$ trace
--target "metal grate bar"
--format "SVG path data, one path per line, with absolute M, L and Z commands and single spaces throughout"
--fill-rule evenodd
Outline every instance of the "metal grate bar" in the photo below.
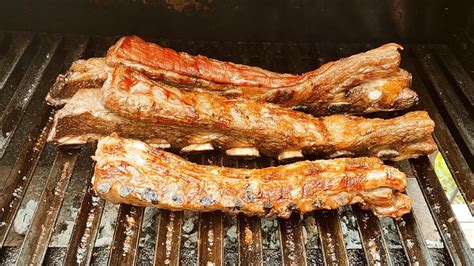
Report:
M 238 227 L 239 255 L 240 265 L 263 265 L 261 229 L 260 218 L 256 217 L 249 217 L 242 215 L 238 215 Z
M 333 210 L 320 210 L 322 211 L 315 212 L 314 215 L 317 225 L 319 237 L 325 265 L 349 265 L 349 262 L 345 245 L 343 237 L 341 225 L 339 216 L 337 211 Z
M 245 265 L 263 265 L 263 253 L 262 246 L 261 227 L 261 223 L 260 218 L 256 217 L 249 217 L 242 215 L 238 215 L 237 222 L 238 237 L 239 247 L 239 256 L 240 264 Z M 246 168 L 256 168 L 257 164 L 255 159 L 251 160 L 241 159 L 232 159 L 228 161 L 235 161 L 235 167 Z M 226 162 L 227 156 L 224 159 L 224 165 L 228 166 L 232 163 Z
M 30 264 L 37 265 L 41 264 L 45 256 L 52 233 L 72 174 L 80 151 L 80 149 L 68 150 L 60 148 L 56 155 L 53 165 L 44 189 L 38 206 L 35 211 L 32 222 L 23 242 L 17 262 L 18 265 L 25 265 Z
M 371 265 L 391 265 L 391 261 L 390 257 L 381 228 L 380 221 L 372 212 L 361 209 L 359 206 L 352 206 L 353 213 L 356 218 L 364 252 L 368 262 Z
M 90 261 L 91 261 L 95 240 L 98 234 L 99 227 L 103 212 L 105 203 L 106 201 L 96 196 L 92 188 L 91 179 L 93 173 L 94 163 L 89 155 L 86 159 L 88 164 L 93 165 L 89 169 L 89 173 L 79 178 L 87 178 L 88 182 L 88 186 L 85 194 L 83 195 L 80 208 L 74 224 L 73 232 L 67 248 L 67 252 L 64 261 L 64 265 L 89 265 Z
M 280 237 L 282 245 L 282 256 L 284 265 L 306 265 L 307 260 L 304 245 L 304 240 L 302 230 L 302 225 L 299 214 L 294 214 L 288 219 L 279 219 L 280 233 Z
M 140 235 L 144 211 L 144 207 L 138 207 L 129 205 L 121 204 L 118 213 L 115 230 L 112 242 L 111 251 L 109 255 L 108 264 L 111 265 L 133 265 L 137 263 L 138 253 L 139 235 Z
M 41 154 L 46 144 L 47 133 L 52 125 L 52 120 L 49 119 L 52 113 L 41 116 L 42 118 L 39 122 L 39 126 L 35 127 L 24 144 L 16 162 L 10 173 L 8 180 L 9 182 L 3 190 L 3 194 L 0 198 L 0 248 L 2 248 L 13 222 L 33 175 L 39 160 Z M 46 125 L 43 127 L 40 125 Z
M 173 265 L 179 265 L 179 259 L 181 239 L 181 229 L 183 221 L 183 212 L 172 212 L 165 210 L 160 210 L 159 220 L 157 223 L 157 231 L 155 249 L 154 261 L 154 265 L 160 265 L 164 264 Z
M 73 234 L 69 243 L 66 257 L 64 261 L 65 265 L 71 265 L 75 264 L 80 265 L 89 265 L 91 260 L 95 241 L 99 231 L 99 227 L 103 212 L 105 203 L 104 200 L 97 197 L 91 187 L 88 187 L 87 191 L 83 198 L 73 230 Z
M 429 110 L 430 117 L 435 121 L 436 125 L 434 132 L 435 139 L 444 157 L 452 175 L 458 186 L 461 194 L 464 198 L 472 214 L 474 215 L 474 176 L 468 164 L 448 127 L 444 121 L 442 115 L 438 109 L 436 104 L 431 97 L 426 86 L 423 83 L 414 64 L 413 58 L 409 57 L 405 60 L 407 69 L 411 72 L 415 78 L 413 80 L 413 84 L 419 93 L 422 106 L 422 108 Z
M 419 226 L 412 211 L 411 213 L 405 214 L 399 221 L 395 220 L 395 224 L 402 243 L 403 248 L 405 252 L 407 259 L 412 265 L 432 265 L 433 263 L 426 243 Z M 395 163 L 394 165 L 405 173 L 408 177 L 412 177 L 412 172 L 408 162 L 405 161 L 400 163 Z
M 17 64 L 23 54 L 32 41 L 33 37 L 33 33 L 21 33 L 13 35 L 9 48 L 4 56 L 0 61 L 0 90 L 2 90 L 7 80 L 10 76 Z
M 10 141 L 20 122 L 24 112 L 42 78 L 43 74 L 58 46 L 61 39 L 61 36 L 43 36 L 41 39 L 40 47 L 33 59 L 30 66 L 23 77 L 23 78 L 17 89 L 11 98 L 9 103 L 4 111 L 0 120 L 0 127 L 3 133 L 0 137 L 0 157 L 2 157 Z
M 451 76 L 453 77 L 454 81 L 461 90 L 464 95 L 472 107 L 474 106 L 474 82 L 468 75 L 463 67 L 456 58 L 455 56 L 447 46 L 443 45 L 437 45 L 433 47 L 435 51 L 438 56 Z
M 414 172 L 437 227 L 450 256 L 455 265 L 460 265 L 465 262 L 470 262 L 474 261 L 469 245 L 452 210 L 448 200 L 427 156 L 424 156 L 419 158 L 410 160 Z
M 401 239 L 403 248 L 407 258 L 411 265 L 433 265 L 430 255 L 429 251 L 424 241 L 424 239 L 414 217 L 413 213 L 405 214 L 399 221 L 395 221 L 397 230 Z
M 198 257 L 198 265 L 223 265 L 223 214 L 220 212 L 208 212 L 206 213 L 200 213 L 199 226 Z
M 417 46 L 413 49 L 420 63 L 422 68 L 433 86 L 432 87 L 441 101 L 442 105 L 450 112 L 446 112 L 452 120 L 470 152 L 471 156 L 474 154 L 474 123 L 472 123 L 472 117 L 467 109 L 463 106 L 462 101 L 457 96 L 453 87 L 447 79 L 435 59 L 432 53 L 425 46 Z
M 213 212 L 211 213 L 201 213 L 199 217 L 198 246 L 198 264 L 202 265 L 206 265 L 210 264 L 215 265 L 223 265 L 223 239 L 224 229 L 223 222 L 224 216 L 222 212 Z M 210 165 L 209 164 L 222 166 L 223 162 L 222 157 L 211 156 L 207 153 L 204 153 L 201 157 L 201 164 L 204 165 Z

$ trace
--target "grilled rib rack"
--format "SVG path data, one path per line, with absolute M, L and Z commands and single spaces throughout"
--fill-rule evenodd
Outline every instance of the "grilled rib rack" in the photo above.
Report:
M 227 264 L 258 265 L 263 263 L 304 264 L 389 264 L 398 262 L 424 265 L 435 263 L 471 264 L 473 260 L 472 252 L 432 166 L 428 156 L 395 164 L 409 176 L 409 187 L 420 188 L 429 212 L 423 212 L 416 208 L 400 221 L 393 221 L 401 246 L 397 249 L 389 248 L 381 221 L 372 214 L 354 206 L 343 211 L 320 211 L 309 214 L 317 227 L 306 226 L 296 213 L 290 219 L 273 221 L 278 227 L 276 232 L 262 231 L 261 219 L 253 217 L 229 217 L 219 213 L 202 213 L 197 220 L 188 220 L 189 213 L 162 211 L 152 218 L 152 225 L 143 224 L 145 214 L 156 210 L 120 205 L 114 224 L 113 237 L 108 247 L 97 247 L 96 241 L 106 221 L 107 211 L 113 208 L 94 195 L 90 188 L 90 178 L 92 174 L 94 146 L 72 147 L 55 147 L 45 142 L 55 110 L 45 103 L 44 98 L 57 75 L 64 72 L 75 59 L 102 55 L 117 38 L 96 37 L 19 32 L 0 32 L 0 96 L 2 134 L 0 140 L 0 189 L 0 263 L 37 264 L 62 263 L 66 265 L 107 262 L 111 265 L 139 263 L 144 264 Z M 473 151 L 474 59 L 474 43 L 461 32 L 455 45 L 427 44 L 405 45 L 402 65 L 414 75 L 413 87 L 420 93 L 421 108 L 427 110 L 436 123 L 435 138 L 470 212 L 474 213 Z M 300 73 L 325 62 L 366 50 L 374 46 L 369 44 L 264 43 L 152 40 L 162 45 L 193 54 L 200 53 L 218 59 L 259 66 L 276 71 Z M 204 164 L 214 164 L 235 167 L 264 167 L 277 164 L 272 158 L 248 160 L 231 158 L 215 153 L 188 155 L 189 160 Z M 420 222 L 432 218 L 443 241 L 437 252 L 424 239 Z M 341 219 L 346 220 L 346 214 L 355 218 L 361 249 L 353 249 L 344 237 Z M 277 248 L 264 248 L 262 240 L 271 233 L 277 234 Z M 138 245 L 147 230 L 152 231 L 151 250 Z M 189 221 L 193 222 L 198 241 L 190 246 L 184 235 L 189 238 Z M 53 247 L 56 235 L 67 235 L 67 246 Z M 317 236 L 317 247 L 310 246 L 309 234 Z M 14 223 L 21 218 L 28 226 L 22 230 Z M 24 198 L 35 198 L 38 202 L 32 207 Z M 226 240 L 235 228 L 236 242 Z M 66 229 L 64 220 L 67 215 L 73 217 Z

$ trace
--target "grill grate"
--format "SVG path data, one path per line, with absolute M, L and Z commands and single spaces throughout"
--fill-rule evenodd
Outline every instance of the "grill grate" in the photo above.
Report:
M 160 211 L 154 223 L 154 250 L 150 260 L 142 261 L 139 254 L 146 251 L 139 246 L 146 209 L 122 204 L 119 208 L 109 249 L 95 247 L 107 203 L 93 195 L 90 186 L 93 164 L 91 157 L 96 146 L 88 145 L 75 149 L 52 146 L 46 143 L 46 135 L 50 128 L 54 110 L 43 101 L 57 74 L 64 72 L 75 59 L 101 55 L 117 38 L 92 37 L 11 32 L 0 32 L 0 106 L 2 110 L 0 148 L 0 189 L 0 263 L 8 264 L 10 259 L 21 264 L 60 261 L 67 265 L 106 261 L 111 265 L 144 263 L 151 264 L 229 264 L 233 261 L 245 265 L 260 265 L 264 263 L 348 265 L 353 263 L 368 264 L 393 264 L 396 256 L 404 263 L 428 265 L 434 262 L 460 264 L 473 262 L 472 253 L 440 183 L 436 177 L 428 156 L 395 164 L 413 181 L 409 185 L 419 186 L 443 242 L 441 255 L 446 252 L 448 262 L 436 256 L 425 240 L 420 220 L 427 218 L 415 211 L 394 222 L 395 232 L 400 238 L 400 248 L 395 250 L 388 245 L 381 221 L 372 214 L 355 206 L 346 210 L 354 216 L 362 248 L 358 250 L 351 249 L 345 238 L 341 213 L 335 210 L 310 213 L 305 216 L 314 219 L 319 243 L 317 249 L 307 243 L 311 227 L 304 226 L 299 215 L 295 214 L 288 220 L 277 219 L 277 249 L 265 249 L 263 238 L 275 232 L 262 232 L 263 221 L 259 218 L 240 216 L 234 218 L 218 213 L 202 213 L 198 218 L 196 247 L 185 247 L 182 230 L 187 218 L 184 212 Z M 437 125 L 434 135 L 456 183 L 470 210 L 474 214 L 474 179 L 472 171 L 473 143 L 472 109 L 474 94 L 473 81 L 447 45 L 409 45 L 402 65 L 414 75 L 414 87 L 420 94 L 422 108 L 426 108 Z M 364 44 L 258 43 L 157 40 L 163 45 L 194 54 L 200 53 L 224 60 L 259 66 L 277 71 L 299 73 L 336 58 L 349 55 L 371 47 Z M 15 229 L 14 223 L 28 190 L 42 183 L 31 183 L 40 173 L 39 169 L 49 169 L 46 181 L 26 234 L 20 237 L 22 244 L 12 248 L 9 236 Z M 75 180 L 83 180 L 85 191 L 79 191 L 76 200 L 80 202 L 67 246 L 60 248 L 51 246 L 51 240 L 57 229 L 64 201 L 72 190 L 69 184 Z M 230 158 L 219 154 L 206 153 L 199 155 L 190 155 L 188 159 L 197 163 L 249 168 L 265 167 L 278 164 L 275 160 L 268 158 L 248 160 Z M 236 243 L 225 242 L 232 226 L 236 226 Z

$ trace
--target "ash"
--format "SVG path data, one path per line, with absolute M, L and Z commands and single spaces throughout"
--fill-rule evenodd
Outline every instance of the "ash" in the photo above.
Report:
M 92 260 L 91 261 L 91 265 L 107 265 L 108 261 L 108 257 L 110 252 L 110 248 L 108 247 L 95 247 L 93 250 Z
M 277 218 L 262 218 L 261 221 L 262 237 L 262 241 L 263 249 L 272 249 L 270 250 L 276 249 L 280 249 L 280 238 L 278 232 L 279 227 Z
M 153 265 L 154 257 L 154 248 L 143 247 L 139 247 L 139 249 L 137 261 L 137 265 Z
M 180 254 L 180 265 L 188 265 L 192 266 L 197 265 L 197 252 L 195 249 L 183 248 L 182 247 Z
M 181 258 L 180 264 L 187 265 L 195 265 L 197 261 L 197 242 L 198 226 L 198 222 L 199 214 L 195 212 L 185 211 L 183 213 L 183 221 L 182 230 L 181 245 L 180 260 Z
M 26 234 L 29 227 L 32 221 L 33 215 L 37 205 L 37 201 L 31 200 L 29 200 L 24 208 L 21 208 L 18 212 L 15 218 L 13 225 L 14 230 L 19 234 L 24 235 Z
M 276 249 L 264 249 L 263 252 L 263 259 L 264 265 L 282 265 L 282 255 L 280 250 Z
M 152 265 L 154 260 L 154 249 L 156 241 L 156 228 L 159 215 L 159 209 L 150 207 L 145 209 L 143 219 L 142 228 L 139 239 L 138 258 L 138 265 Z
M 224 218 L 224 259 L 224 265 L 238 265 L 238 252 L 237 229 L 237 219 L 235 216 L 231 216 L 225 215 Z
M 350 206 L 346 206 L 341 209 L 340 213 L 340 217 L 343 235 L 344 240 L 347 249 L 360 249 L 362 248 L 360 236 L 358 230 L 357 222 L 355 218 L 352 213 Z
M 304 218 L 303 223 L 303 228 L 302 226 L 303 232 L 303 236 L 305 244 L 305 249 L 319 248 L 318 244 L 319 240 L 318 236 L 318 232 L 315 218 L 309 215 Z
M 197 249 L 197 242 L 198 226 L 198 222 L 199 214 L 194 212 L 184 211 L 183 216 L 182 235 L 183 247 L 190 249 Z
M 44 265 L 60 265 L 62 264 L 65 257 L 66 256 L 67 248 L 63 247 L 49 247 L 47 251 L 44 262 L 43 261 Z
M 112 204 L 107 201 L 104 207 L 104 212 L 101 219 L 98 235 L 95 243 L 95 247 L 103 247 L 110 246 L 114 233 L 116 220 L 117 218 L 119 205 Z
M 321 250 L 319 249 L 312 248 L 306 250 L 307 254 L 307 264 L 310 265 L 324 265 L 324 262 Z
M 155 245 L 156 235 L 156 230 L 157 222 L 159 215 L 159 209 L 155 208 L 146 208 L 144 212 L 143 222 L 142 225 L 142 229 L 139 240 L 139 247 L 142 248 L 151 249 L 153 250 Z M 152 253 L 151 260 L 153 259 L 153 255 Z
M 20 248 L 18 247 L 3 247 L 0 251 L 0 265 L 15 265 L 16 260 L 18 255 L 20 251 Z
M 388 248 L 402 248 L 400 239 L 394 222 L 393 219 L 387 218 L 381 218 L 380 220 L 383 233 Z

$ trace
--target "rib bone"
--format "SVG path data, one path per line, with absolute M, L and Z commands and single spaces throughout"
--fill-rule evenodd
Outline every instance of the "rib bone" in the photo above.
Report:
M 226 150 L 226 154 L 230 156 L 247 157 L 259 157 L 260 155 L 259 151 L 254 147 L 240 147 L 236 148 L 233 148 Z
M 182 148 L 181 151 L 181 152 L 186 153 L 195 152 L 210 151 L 214 150 L 212 144 L 208 143 L 204 143 L 202 144 L 192 144 Z

